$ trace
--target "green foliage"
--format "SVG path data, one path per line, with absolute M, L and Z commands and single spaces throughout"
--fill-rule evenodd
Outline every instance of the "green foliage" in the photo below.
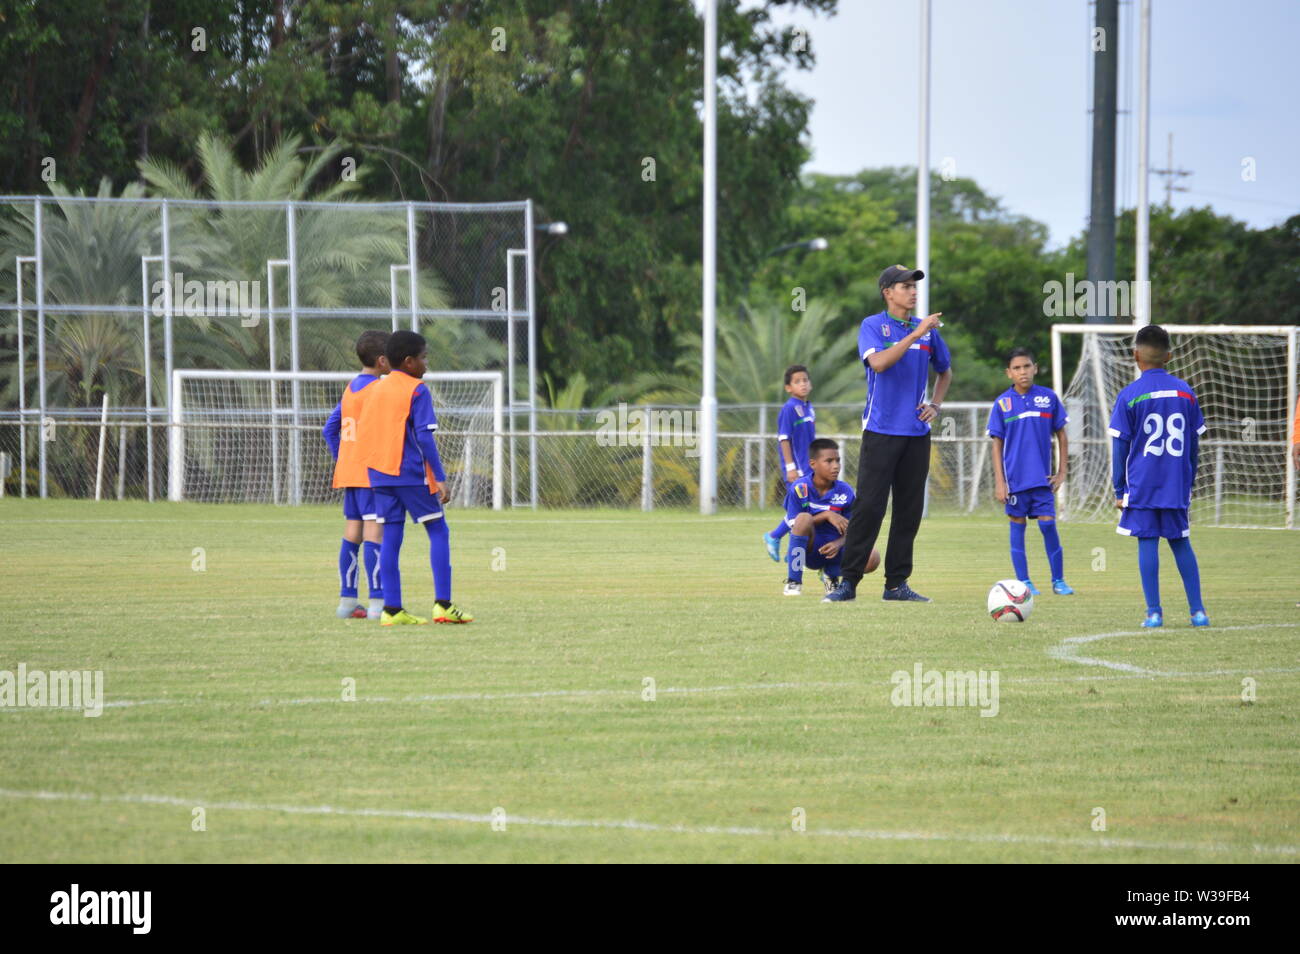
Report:
M 855 344 L 843 347 L 829 333 L 835 313 L 827 302 L 813 299 L 803 312 L 779 305 L 765 305 L 751 310 L 742 306 L 738 312 L 718 312 L 717 321 L 716 387 L 719 404 L 782 403 L 787 396 L 783 390 L 785 369 L 792 364 L 805 364 L 813 383 L 813 402 L 833 403 L 857 399 L 863 377 L 862 365 L 853 359 Z M 678 340 L 680 353 L 671 372 L 649 372 L 638 379 L 635 387 L 643 401 L 698 402 L 702 367 L 702 343 L 699 334 L 685 333 Z

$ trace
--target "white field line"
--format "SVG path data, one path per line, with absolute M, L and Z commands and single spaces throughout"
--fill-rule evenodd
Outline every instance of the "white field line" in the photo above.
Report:
M 1300 853 L 1300 846 L 1293 845 L 1167 842 L 1110 838 L 1068 838 L 1007 833 L 978 834 L 864 829 L 810 829 L 798 834 L 782 828 L 672 824 L 625 820 L 543 818 L 507 815 L 503 818 L 508 825 L 569 829 L 619 830 L 671 834 L 688 834 L 775 838 L 806 836 L 876 841 L 903 841 L 1038 845 L 1084 849 L 1122 849 L 1224 853 L 1245 852 L 1264 855 L 1295 856 Z M 0 797 L 22 800 L 65 801 L 91 803 L 157 805 L 186 808 L 202 807 L 208 810 L 244 811 L 304 815 L 402 819 L 458 822 L 489 825 L 501 819 L 491 814 L 405 809 L 371 809 L 236 802 L 216 802 L 159 795 L 117 795 L 0 789 Z
M 1138 629 L 1068 637 L 1045 650 L 1049 656 L 1063 661 L 1105 668 L 1139 676 L 1168 678 L 1211 675 L 1248 675 L 1262 671 L 1285 672 L 1296 671 L 1289 669 L 1261 670 L 1215 670 L 1199 673 L 1153 670 L 1126 663 L 1078 655 L 1082 646 L 1107 639 L 1157 635 L 1164 630 L 1144 630 Z M 1205 631 L 1212 635 L 1216 633 L 1274 628 L 1291 628 L 1300 627 L 1300 623 L 1275 622 L 1258 624 L 1209 628 Z
M 1213 678 L 1235 675 L 1290 674 L 1300 672 L 1300 667 L 1255 667 L 1247 669 L 1224 669 L 1194 672 L 1165 672 L 1070 655 L 1071 649 L 1058 645 L 1047 648 L 1048 655 L 1067 661 L 1121 670 L 1120 674 L 1012 677 L 1002 679 L 1001 683 L 1025 685 L 1157 678 Z M 484 701 L 615 696 L 640 696 L 643 688 L 625 689 L 573 689 L 518 692 L 465 692 L 438 694 L 413 694 L 400 697 L 358 696 L 355 702 L 394 705 L 465 701 Z M 128 708 L 154 706 L 206 705 L 220 707 L 265 706 L 292 706 L 344 704 L 341 694 L 336 696 L 253 700 L 151 699 L 104 701 L 103 708 Z M 684 695 L 734 692 L 827 689 L 865 689 L 893 684 L 891 679 L 883 679 L 878 683 L 822 682 L 810 683 L 791 682 L 694 687 L 658 687 L 655 693 Z M 78 710 L 74 707 L 0 707 L 0 712 L 9 712 Z M 1143 635 L 1139 632 L 1124 632 L 1070 638 L 1064 642 L 1092 641 L 1106 637 Z M 1238 627 L 1219 627 L 1220 630 L 1295 626 L 1300 624 L 1278 623 Z

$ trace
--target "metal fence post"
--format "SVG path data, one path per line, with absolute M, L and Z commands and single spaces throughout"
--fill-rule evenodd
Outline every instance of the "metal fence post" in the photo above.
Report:
M 653 469 L 651 431 L 649 420 L 643 424 L 642 433 L 642 491 L 641 510 L 647 512 L 653 510 Z M 646 414 L 653 413 L 648 408 Z
M 154 459 L 152 441 L 152 420 L 151 321 L 152 307 L 149 293 L 148 268 L 150 262 L 162 262 L 162 256 L 141 256 L 141 292 L 142 296 L 143 366 L 145 398 L 145 427 L 147 499 L 152 502 L 154 498 Z
M 414 205 L 408 201 L 406 205 L 407 223 L 408 257 L 408 285 L 410 301 L 411 325 L 411 331 L 418 333 L 419 329 L 417 282 L 417 242 L 415 220 Z
M 26 435 L 28 412 L 26 401 L 25 360 L 25 347 L 23 313 L 24 294 L 23 283 L 23 264 L 35 262 L 35 256 L 17 256 L 15 260 L 16 284 L 17 345 L 18 355 L 20 469 L 19 477 L 20 497 L 27 498 L 27 474 L 28 462 Z
M 526 297 L 528 324 L 527 334 L 528 346 L 528 385 L 530 476 L 530 502 L 533 509 L 537 509 L 538 501 L 537 447 L 536 430 L 536 336 L 535 332 L 536 320 L 534 271 L 535 267 L 534 244 L 534 220 L 532 199 L 527 199 L 525 207 Z
M 39 448 L 39 496 L 43 499 L 47 497 L 47 443 L 45 430 L 47 413 L 45 337 L 44 294 L 43 217 L 43 199 L 37 196 L 35 211 L 35 256 L 37 311 L 38 406 L 40 415 Z
M 168 200 L 163 199 L 161 208 L 162 250 L 161 258 L 164 274 L 164 356 L 165 390 L 167 417 L 169 421 L 173 420 L 174 357 L 173 318 L 173 277 L 170 265 L 170 217 Z M 176 458 L 174 442 L 169 428 L 169 469 L 173 464 Z M 179 497 L 171 498 L 173 484 L 173 476 L 169 473 L 168 483 L 170 499 L 179 499 Z M 183 481 L 183 474 L 175 479 Z
M 766 433 L 767 407 L 765 403 L 759 406 L 759 431 L 760 439 L 758 451 L 759 496 L 758 505 L 760 509 L 764 509 L 766 505 Z
M 298 317 L 298 262 L 296 238 L 296 205 L 290 201 L 286 206 L 287 239 L 289 267 L 289 301 L 291 332 L 291 370 L 296 374 L 300 369 L 300 333 Z M 296 376 L 291 382 L 291 395 L 293 430 L 290 435 L 290 467 L 292 475 L 290 485 L 290 502 L 294 505 L 301 504 L 301 409 L 300 405 L 301 393 L 299 380 Z

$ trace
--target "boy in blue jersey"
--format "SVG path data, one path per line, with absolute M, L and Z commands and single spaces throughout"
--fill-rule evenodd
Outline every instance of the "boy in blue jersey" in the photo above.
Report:
M 362 462 L 367 466 L 379 523 L 384 526 L 379 565 L 385 604 L 379 620 L 381 625 L 426 624 L 430 620 L 405 611 L 402 601 L 399 561 L 406 515 L 424 526 L 430 542 L 430 561 L 435 591 L 435 602 L 432 619 L 436 623 L 468 623 L 474 618 L 451 602 L 452 578 L 448 532 L 443 507 L 446 477 L 434 437 L 437 425 L 430 392 L 421 379 L 427 370 L 426 341 L 417 333 L 398 330 L 391 335 L 385 352 L 393 372 L 376 384 L 364 407 L 357 431 L 364 442 Z
M 841 573 L 841 553 L 855 497 L 852 487 L 838 478 L 841 462 L 838 446 L 834 440 L 814 439 L 809 450 L 808 465 L 810 473 L 792 482 L 786 496 L 786 524 L 792 534 L 787 559 L 787 580 L 782 594 L 786 596 L 801 596 L 803 569 L 822 570 L 828 592 L 838 584 Z M 880 564 L 879 553 L 873 549 L 869 561 L 862 571 L 869 573 Z
M 804 476 L 809 458 L 809 449 L 815 437 L 815 413 L 808 399 L 811 389 L 811 382 L 807 367 L 795 364 L 784 371 L 784 387 L 790 397 L 780 411 L 777 426 L 778 447 L 787 493 L 793 482 Z M 774 530 L 764 534 L 764 544 L 771 559 L 780 563 L 780 540 L 789 530 L 784 518 Z
M 1029 350 L 1017 347 L 1009 353 L 1006 372 L 1014 384 L 996 399 L 990 413 L 987 430 L 992 440 L 996 499 L 1003 504 L 1010 521 L 1010 550 L 1014 573 L 1035 596 L 1040 592 L 1030 580 L 1025 546 L 1026 518 L 1037 518 L 1049 562 L 1053 593 L 1067 596 L 1074 592 L 1063 578 L 1063 552 L 1056 524 L 1055 494 L 1066 477 L 1068 456 L 1065 426 L 1068 419 L 1061 401 L 1052 389 L 1033 384 L 1037 366 Z M 1053 433 L 1058 440 L 1059 466 L 1053 474 L 1051 445 Z
M 346 387 L 343 397 L 330 415 L 321 433 L 334 460 L 333 487 L 342 489 L 345 530 L 339 553 L 340 601 L 335 614 L 340 618 L 379 618 L 383 604 L 383 594 L 378 572 L 378 564 L 382 529 L 377 522 L 373 498 L 364 469 L 357 460 L 355 430 L 364 398 L 363 391 L 389 371 L 385 350 L 389 336 L 388 332 L 372 330 L 361 333 L 354 348 L 363 369 Z M 363 542 L 369 595 L 369 608 L 362 607 L 358 598 L 358 552 Z
M 1184 586 L 1193 626 L 1209 626 L 1201 595 L 1198 564 L 1189 540 L 1188 508 L 1197 468 L 1200 435 L 1207 429 L 1195 394 L 1187 383 L 1163 370 L 1171 354 L 1169 333 L 1157 325 L 1148 325 L 1137 332 L 1133 355 L 1141 375 L 1118 394 L 1108 431 L 1113 439 L 1113 482 L 1117 506 L 1121 511 L 1117 533 L 1138 537 L 1140 574 L 1148 611 L 1142 626 L 1150 628 L 1164 625 L 1159 593 L 1159 538 L 1167 538 Z

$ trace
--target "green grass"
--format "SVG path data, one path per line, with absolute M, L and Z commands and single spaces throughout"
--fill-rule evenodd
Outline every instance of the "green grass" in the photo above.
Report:
M 924 523 L 913 583 L 934 605 L 880 604 L 874 576 L 855 605 L 820 605 L 815 579 L 799 600 L 779 596 L 783 571 L 765 557 L 758 539 L 776 514 L 450 512 L 457 599 L 478 616 L 470 627 L 387 628 L 333 618 L 339 515 L 331 508 L 18 501 L 0 500 L 0 573 L 9 599 L 0 629 L 0 668 L 104 670 L 107 702 L 152 702 L 107 708 L 97 720 L 69 710 L 0 710 L 0 861 L 928 861 L 1135 862 L 1294 861 L 1300 842 L 1300 662 L 1297 658 L 1300 533 L 1207 529 L 1193 533 L 1215 629 L 1191 630 L 1171 557 L 1165 550 L 1165 630 L 1090 642 L 1079 653 L 1174 675 L 1144 676 L 1057 659 L 1047 651 L 1066 637 L 1134 630 L 1143 615 L 1134 544 L 1103 525 L 1062 525 L 1073 598 L 1043 595 L 1026 625 L 994 625 L 983 612 L 987 587 L 1010 574 L 1001 520 L 944 517 Z M 976 708 L 892 707 L 890 673 L 923 667 L 1000 672 L 999 715 L 983 719 Z M 408 607 L 427 612 L 432 597 L 423 535 L 408 529 L 404 566 Z M 659 830 L 533 824 L 521 820 L 648 822 Z M 1031 531 L 1031 568 L 1043 583 L 1041 544 Z M 1259 682 L 1254 704 L 1241 701 L 1244 675 Z M 191 831 L 192 808 L 206 807 L 206 832 Z M 355 679 L 358 702 L 342 702 L 343 679 Z M 506 810 L 505 832 L 484 820 L 498 806 Z M 1091 830 L 1093 808 L 1105 808 L 1107 831 Z M 471 818 L 395 817 L 402 812 L 475 815 Z M 807 832 L 791 831 L 793 809 L 805 810 Z M 641 700 L 644 677 L 657 681 L 656 701 Z M 192 570 L 193 547 L 205 548 L 206 571 Z M 351 814 L 284 811 L 325 805 Z

